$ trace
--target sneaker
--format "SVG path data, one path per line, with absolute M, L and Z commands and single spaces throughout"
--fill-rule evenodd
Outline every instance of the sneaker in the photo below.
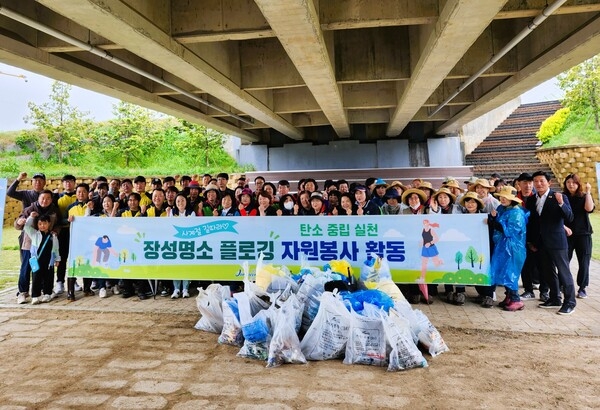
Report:
M 98 289 L 97 282 L 98 281 L 93 280 L 90 286 L 91 291 L 92 290 L 96 290 Z
M 160 294 L 162 297 L 166 297 L 170 294 L 169 293 L 167 289 L 163 289 Z
M 485 296 L 482 301 L 481 306 L 485 308 L 492 308 L 494 303 L 493 298 L 489 296 Z
M 74 290 L 77 291 L 81 291 L 82 289 L 82 288 L 75 280 L 74 286 Z
M 464 293 L 460 292 L 458 293 L 456 293 L 454 297 L 454 304 L 461 306 L 465 304 L 465 302 L 466 298 Z
M 511 300 L 504 307 L 504 310 L 508 311 L 512 311 L 523 310 L 525 306 L 523 302 L 519 300 L 520 301 L 513 301 Z
M 174 290 L 174 291 L 171 296 L 171 299 L 175 299 L 179 298 L 180 294 L 178 289 Z
M 95 295 L 94 290 L 93 292 L 90 288 L 90 290 L 85 290 L 84 292 L 84 296 L 93 296 Z
M 101 298 L 105 298 L 107 297 L 107 293 L 106 288 L 101 288 L 99 291 L 99 297 Z
M 577 293 L 577 298 L 583 299 L 587 298 L 587 294 L 584 288 L 580 288 Z
M 62 282 L 56 282 L 55 286 L 54 287 L 54 293 L 57 295 L 62 294 L 64 291 L 64 283 Z
M 53 299 L 53 295 L 49 294 L 44 294 L 41 299 L 41 302 L 44 303 L 48 303 Z
M 567 306 L 563 306 L 558 310 L 557 314 L 562 315 L 568 315 L 572 314 L 575 309 L 575 307 Z
M 446 295 L 446 301 L 453 304 L 454 302 L 455 293 L 453 292 L 448 292 Z
M 27 298 L 26 293 L 20 293 L 17 297 L 17 303 L 19 304 L 23 304 L 27 303 Z
M 114 285 L 112 288 L 112 291 L 114 295 L 119 295 L 121 293 L 119 288 L 118 285 Z
M 535 299 L 535 294 L 533 292 L 525 291 L 520 296 L 521 299 Z
M 190 297 L 189 292 L 187 289 L 184 289 L 182 293 L 182 298 L 188 298 Z
M 561 300 L 555 301 L 548 299 L 547 301 L 538 305 L 539 308 L 551 309 L 552 308 L 559 308 L 563 305 L 562 304 L 560 301 Z
M 549 299 L 549 293 L 545 292 L 544 293 L 540 293 L 540 295 L 539 300 L 544 303 L 548 301 Z
M 37 305 L 42 303 L 41 299 L 38 297 L 33 297 L 31 301 L 32 306 L 33 305 Z

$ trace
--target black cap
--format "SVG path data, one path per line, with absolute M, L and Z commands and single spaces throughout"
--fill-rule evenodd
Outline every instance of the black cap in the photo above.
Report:
M 33 175 L 32 179 L 39 178 L 44 179 L 42 180 L 46 180 L 46 178 L 45 174 L 41 173 L 35 173 L 37 174 Z
M 517 181 L 533 181 L 533 178 L 531 174 L 527 173 L 522 173 L 518 176 Z
M 136 176 L 133 182 L 135 183 L 144 182 L 145 184 L 146 180 L 145 177 L 141 176 Z
M 162 185 L 162 181 L 158 178 L 154 178 L 151 180 L 151 184 L 153 184 Z
M 67 174 L 63 176 L 62 181 L 68 181 L 66 180 L 72 181 L 76 181 L 76 180 L 75 176 L 74 176 L 70 174 Z

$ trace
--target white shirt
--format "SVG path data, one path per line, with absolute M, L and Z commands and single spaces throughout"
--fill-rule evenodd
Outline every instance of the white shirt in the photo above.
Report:
M 550 190 L 548 189 L 542 196 L 536 195 L 536 210 L 539 215 L 541 215 L 543 207 L 548 196 Z

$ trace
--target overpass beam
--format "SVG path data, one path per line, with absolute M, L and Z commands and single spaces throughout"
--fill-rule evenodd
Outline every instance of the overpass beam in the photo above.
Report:
M 414 67 L 413 72 L 393 114 L 386 133 L 389 138 L 400 134 L 412 119 L 415 114 L 440 84 L 470 47 L 477 40 L 504 5 L 507 0 L 448 0 L 441 11 L 437 22 L 428 35 L 423 48 Z M 415 54 L 421 50 L 411 50 Z M 415 38 L 414 44 L 418 44 Z
M 255 0 L 255 1 L 284 48 L 335 131 L 340 138 L 350 137 L 350 130 L 346 112 L 343 107 L 340 90 L 336 82 L 332 61 L 328 51 L 327 42 L 333 43 L 332 38 L 325 38 L 319 24 L 319 17 L 313 1 L 299 0 Z

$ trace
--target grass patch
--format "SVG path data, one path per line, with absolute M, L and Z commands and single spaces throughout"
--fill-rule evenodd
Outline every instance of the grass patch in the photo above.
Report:
M 593 212 L 590 216 L 590 221 L 594 232 L 592 236 L 592 244 L 593 242 L 592 251 L 592 258 L 595 260 L 600 260 L 600 212 Z
M 15 230 L 12 226 L 5 226 L 2 231 L 2 242 L 0 250 L 0 290 L 17 285 L 20 266 L 20 256 L 18 238 L 20 231 Z

